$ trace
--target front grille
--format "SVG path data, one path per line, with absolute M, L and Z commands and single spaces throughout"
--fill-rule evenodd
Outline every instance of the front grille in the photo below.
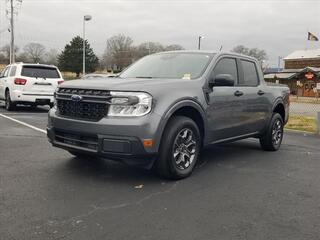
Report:
M 107 115 L 109 103 L 110 96 L 110 92 L 106 90 L 81 89 L 70 88 L 59 88 L 56 94 L 57 106 L 59 115 L 72 118 L 88 120 L 93 121 L 98 121 Z M 76 96 L 74 95 L 82 97 L 76 101 L 73 100 L 72 96 Z
M 68 145 L 74 146 L 96 151 L 98 150 L 98 137 L 93 135 L 89 136 L 84 135 L 69 133 L 63 131 L 57 130 L 55 132 L 55 141 L 59 143 L 62 143 Z

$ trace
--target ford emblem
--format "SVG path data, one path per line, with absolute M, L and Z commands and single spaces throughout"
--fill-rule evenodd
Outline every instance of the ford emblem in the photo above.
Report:
M 78 95 L 72 95 L 71 98 L 72 101 L 79 102 L 82 100 L 82 96 Z

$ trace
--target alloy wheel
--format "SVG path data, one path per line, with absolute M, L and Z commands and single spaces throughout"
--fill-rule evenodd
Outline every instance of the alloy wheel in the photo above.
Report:
M 195 160 L 196 152 L 198 145 L 196 140 L 195 135 L 192 130 L 188 128 L 185 128 L 180 131 L 176 137 L 174 142 L 173 155 L 176 166 L 178 168 L 181 170 L 184 170 L 188 168 L 193 162 Z

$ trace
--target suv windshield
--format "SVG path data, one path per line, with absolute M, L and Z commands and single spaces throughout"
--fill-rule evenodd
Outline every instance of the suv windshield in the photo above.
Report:
M 44 78 L 60 78 L 60 76 L 56 68 L 51 67 L 39 66 L 23 66 L 21 73 L 21 76 L 29 77 Z
M 208 53 L 178 53 L 175 52 L 171 53 L 166 53 L 151 55 L 143 58 L 131 66 L 120 75 L 121 78 L 159 78 L 180 79 L 178 78 L 187 79 L 194 79 L 200 77 L 205 70 L 211 59 L 214 54 Z

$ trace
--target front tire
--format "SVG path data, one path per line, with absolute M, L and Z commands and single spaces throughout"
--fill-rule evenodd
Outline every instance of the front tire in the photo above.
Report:
M 11 111 L 15 109 L 16 105 L 15 106 L 14 102 L 11 101 L 10 93 L 9 90 L 7 90 L 5 96 L 5 108 L 7 111 Z
M 282 142 L 283 134 L 283 126 L 284 128 L 283 120 L 280 114 L 278 113 L 273 113 L 271 120 L 268 127 L 263 136 L 260 137 L 260 144 L 263 150 L 268 151 L 277 151 L 280 147 Z
M 190 176 L 196 164 L 198 158 L 201 145 L 201 139 L 199 129 L 196 123 L 191 119 L 187 117 L 181 116 L 176 116 L 170 120 L 168 124 L 165 129 L 161 142 L 159 152 L 159 157 L 155 163 L 154 168 L 158 174 L 162 177 L 170 179 L 182 179 Z

